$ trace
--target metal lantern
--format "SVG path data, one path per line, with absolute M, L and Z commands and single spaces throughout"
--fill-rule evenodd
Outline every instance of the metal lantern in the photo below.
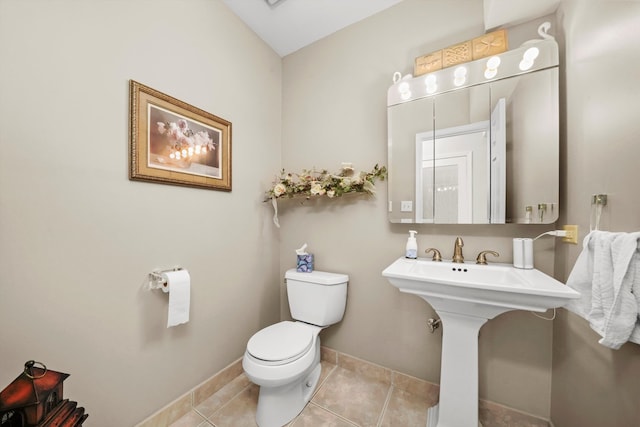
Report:
M 0 392 L 0 427 L 26 427 L 48 425 L 52 423 L 56 425 L 64 424 L 71 426 L 80 426 L 88 416 L 82 407 L 77 407 L 77 403 L 63 398 L 63 382 L 70 374 L 48 370 L 44 364 L 31 360 L 25 363 L 23 372 L 8 386 Z

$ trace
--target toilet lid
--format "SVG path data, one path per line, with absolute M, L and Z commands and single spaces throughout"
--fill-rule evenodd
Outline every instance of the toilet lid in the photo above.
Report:
M 307 326 L 298 322 L 284 321 L 279 323 L 272 325 L 258 332 L 251 337 L 247 345 L 247 351 L 255 358 L 270 362 L 283 361 L 292 361 L 308 351 L 313 343 L 313 331 Z

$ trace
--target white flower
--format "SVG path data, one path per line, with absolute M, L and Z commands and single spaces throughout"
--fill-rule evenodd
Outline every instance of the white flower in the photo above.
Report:
M 363 189 L 370 194 L 375 194 L 376 192 L 374 184 L 367 180 L 365 180 L 363 185 Z
M 335 195 L 335 190 L 328 190 L 326 193 L 329 198 L 333 198 Z
M 199 133 L 194 134 L 193 138 L 195 145 L 207 146 L 212 148 L 213 146 L 213 142 L 208 132 L 203 131 L 197 132 Z
M 340 184 L 343 188 L 346 188 L 350 186 L 351 184 L 351 179 L 349 178 L 343 178 Z
M 161 122 L 157 122 L 157 129 L 158 131 L 161 135 L 165 133 L 166 129 L 165 127 L 165 123 Z
M 280 196 L 286 192 L 286 187 L 284 184 L 280 183 L 276 185 L 275 185 L 273 189 L 273 194 L 276 196 L 274 197 L 278 197 Z
M 169 122 L 169 128 L 167 131 L 167 136 L 173 139 L 173 140 L 177 140 L 182 134 L 178 127 L 175 123 L 171 122 L 170 124 Z
M 314 195 L 320 195 L 324 194 L 325 190 L 322 188 L 321 184 L 316 182 L 317 183 L 313 183 L 310 189 L 311 194 Z

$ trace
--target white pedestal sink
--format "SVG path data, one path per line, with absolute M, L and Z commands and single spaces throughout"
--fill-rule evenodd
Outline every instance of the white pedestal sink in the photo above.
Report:
M 399 258 L 381 273 L 402 292 L 413 294 L 423 298 L 436 310 L 443 323 L 443 339 L 439 405 L 429 410 L 427 427 L 478 427 L 478 333 L 484 323 L 502 313 L 513 310 L 525 310 L 541 312 L 564 305 L 570 299 L 578 298 L 580 294 L 562 283 L 536 269 L 517 269 L 507 264 L 478 265 L 467 263 L 437 262 L 422 258 L 415 260 Z

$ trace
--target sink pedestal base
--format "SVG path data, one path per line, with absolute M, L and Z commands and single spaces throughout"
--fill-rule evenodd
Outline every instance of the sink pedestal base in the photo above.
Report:
M 435 406 L 428 408 L 427 413 L 427 422 L 426 427 L 437 427 L 438 419 L 439 406 L 437 403 Z M 478 423 L 478 427 L 483 427 L 481 423 L 479 421 Z
M 402 292 L 419 296 L 432 306 L 442 319 L 443 335 L 439 407 L 429 413 L 429 427 L 478 427 L 478 332 L 484 323 L 507 311 L 520 310 L 543 312 L 548 309 L 562 306 L 572 299 L 579 298 L 580 294 L 562 283 L 536 269 L 519 269 L 507 264 L 479 265 L 447 261 L 435 262 L 420 258 L 416 260 L 399 258 L 381 273 Z
M 442 320 L 443 330 L 443 339 L 441 364 L 440 395 L 438 408 L 429 412 L 427 427 L 479 427 L 478 382 L 478 337 L 480 329 L 488 319 L 456 313 L 436 310 Z

